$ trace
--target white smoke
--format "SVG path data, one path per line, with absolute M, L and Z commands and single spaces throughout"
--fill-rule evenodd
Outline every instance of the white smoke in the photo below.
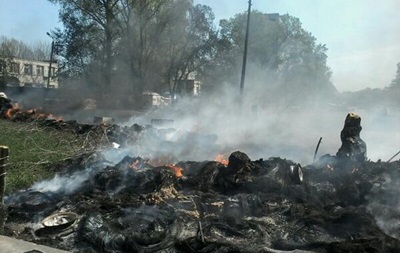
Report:
M 104 161 L 96 165 L 90 165 L 83 170 L 79 170 L 70 174 L 64 175 L 66 174 L 61 175 L 57 174 L 53 178 L 49 180 L 45 180 L 34 184 L 31 188 L 32 191 L 38 191 L 44 193 L 52 193 L 66 195 L 70 195 L 76 192 L 88 182 L 94 175 L 102 170 L 108 166 L 112 166 L 116 164 L 122 160 L 125 156 L 129 154 L 129 150 L 117 149 L 109 149 L 101 152 L 102 156 L 104 157 Z
M 140 117 L 134 117 L 123 124 L 129 125 L 134 123 L 143 124 L 150 124 L 152 118 L 174 119 L 174 130 L 164 136 L 165 140 L 173 141 L 186 132 L 217 136 L 218 150 L 211 157 L 207 157 L 193 149 L 193 142 L 181 142 L 179 147 L 175 150 L 170 150 L 178 159 L 193 160 L 213 159 L 216 154 L 223 154 L 227 156 L 233 151 L 239 150 L 248 154 L 252 160 L 274 156 L 290 159 L 305 164 L 312 163 L 315 149 L 319 138 L 323 137 L 317 157 L 326 154 L 335 155 L 341 145 L 340 134 L 344 124 L 344 119 L 349 112 L 354 112 L 361 116 L 363 129 L 360 135 L 367 145 L 367 155 L 370 160 L 375 161 L 379 159 L 387 160 L 400 149 L 400 134 L 398 130 L 400 125 L 399 111 L 392 111 L 381 114 L 381 109 L 368 110 L 336 105 L 328 101 L 319 101 L 312 104 L 298 102 L 284 101 L 280 104 L 271 104 L 264 100 L 260 99 L 260 92 L 247 92 L 241 104 L 237 90 L 226 89 L 211 97 L 203 98 L 186 98 L 169 108 L 154 110 Z M 158 150 L 157 144 L 143 140 L 142 148 L 150 150 Z M 180 156 L 185 151 L 185 157 Z
M 31 188 L 33 191 L 37 191 L 45 193 L 47 192 L 56 193 L 62 193 L 68 195 L 76 192 L 82 185 L 85 181 L 89 179 L 90 174 L 88 169 L 81 171 L 79 171 L 69 176 L 63 176 L 57 175 L 52 179 L 39 182 L 33 185 Z

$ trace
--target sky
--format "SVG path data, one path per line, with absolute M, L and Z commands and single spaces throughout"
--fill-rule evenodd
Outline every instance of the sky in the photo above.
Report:
M 265 13 L 274 13 L 287 14 L 299 18 L 303 25 L 304 29 L 311 33 L 317 39 L 317 43 L 326 44 L 328 51 L 328 65 L 333 73 L 331 81 L 339 91 L 354 91 L 368 88 L 383 88 L 389 85 L 391 81 L 395 76 L 398 62 L 400 62 L 400 0 L 285 0 L 252 0 L 252 8 Z M 58 18 L 58 6 L 50 3 L 46 0 L 0 0 L 0 35 L 21 40 L 28 44 L 46 41 L 50 43 L 51 39 L 45 33 L 57 27 L 63 28 Z M 219 19 L 231 18 L 237 13 L 246 12 L 248 5 L 248 0 L 194 0 L 195 3 L 209 5 L 214 11 L 217 24 Z

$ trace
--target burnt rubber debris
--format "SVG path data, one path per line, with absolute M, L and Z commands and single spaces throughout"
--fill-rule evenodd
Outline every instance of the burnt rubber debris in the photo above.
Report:
M 366 145 L 359 135 L 361 130 L 360 117 L 355 114 L 348 114 L 341 136 L 342 144 L 336 155 L 324 155 L 309 165 L 302 165 L 293 161 L 277 157 L 253 160 L 241 151 L 232 152 L 226 162 L 205 160 L 201 161 L 185 160 L 171 163 L 161 159 L 157 161 L 134 155 L 123 155 L 119 148 L 87 153 L 55 166 L 59 172 L 53 179 L 37 183 L 28 189 L 6 196 L 5 200 L 8 216 L 5 228 L 6 235 L 74 252 L 108 252 L 112 253 L 133 252 L 400 252 L 399 205 L 398 191 L 400 183 L 400 161 L 368 161 L 366 154 Z M 136 125 L 121 127 L 114 125 L 89 125 L 45 119 L 42 123 L 59 129 L 74 128 L 79 135 L 91 130 L 106 133 L 111 141 L 124 145 L 140 142 L 141 138 L 157 138 L 166 133 L 153 128 Z M 187 133 L 185 137 L 193 140 L 193 149 L 203 149 L 215 154 L 218 150 L 214 136 Z M 158 156 L 165 157 L 169 149 L 179 146 L 178 141 L 163 143 L 165 150 Z M 110 157 L 123 156 L 116 162 L 112 162 Z

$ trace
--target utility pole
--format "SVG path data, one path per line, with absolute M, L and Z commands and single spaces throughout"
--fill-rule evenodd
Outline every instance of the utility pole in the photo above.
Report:
M 242 68 L 241 78 L 240 87 L 240 93 L 241 97 L 243 96 L 244 86 L 245 77 L 246 67 L 247 56 L 248 44 L 249 30 L 251 11 L 251 0 L 249 0 L 247 21 L 245 39 L 244 50 Z
M 51 71 L 53 58 L 54 48 L 54 40 L 51 36 L 49 32 L 45 33 L 52 39 L 51 48 L 50 59 L 48 72 L 47 87 L 45 88 L 49 88 L 50 86 Z

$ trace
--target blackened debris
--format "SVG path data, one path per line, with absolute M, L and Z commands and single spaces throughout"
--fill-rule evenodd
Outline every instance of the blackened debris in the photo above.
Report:
M 386 224 L 385 220 L 395 225 L 400 213 L 395 206 L 399 205 L 397 190 L 400 183 L 400 162 L 386 163 L 382 162 L 346 163 L 329 163 L 329 158 L 304 168 L 292 161 L 279 158 L 251 161 L 246 154 L 238 151 L 231 154 L 228 167 L 213 161 L 178 163 L 184 176 L 179 178 L 166 166 L 152 166 L 139 157 L 125 157 L 116 165 L 93 163 L 87 180 L 83 182 L 85 186 L 72 193 L 45 191 L 38 193 L 28 189 L 5 198 L 9 213 L 5 232 L 15 237 L 75 252 L 234 252 L 273 252 L 294 250 L 312 252 L 397 252 L 400 248 L 400 230 L 394 225 Z M 79 217 L 69 233 L 41 233 L 40 221 L 49 215 L 60 211 L 76 213 Z M 303 179 L 300 183 L 293 179 L 293 171 L 296 167 L 303 172 Z

